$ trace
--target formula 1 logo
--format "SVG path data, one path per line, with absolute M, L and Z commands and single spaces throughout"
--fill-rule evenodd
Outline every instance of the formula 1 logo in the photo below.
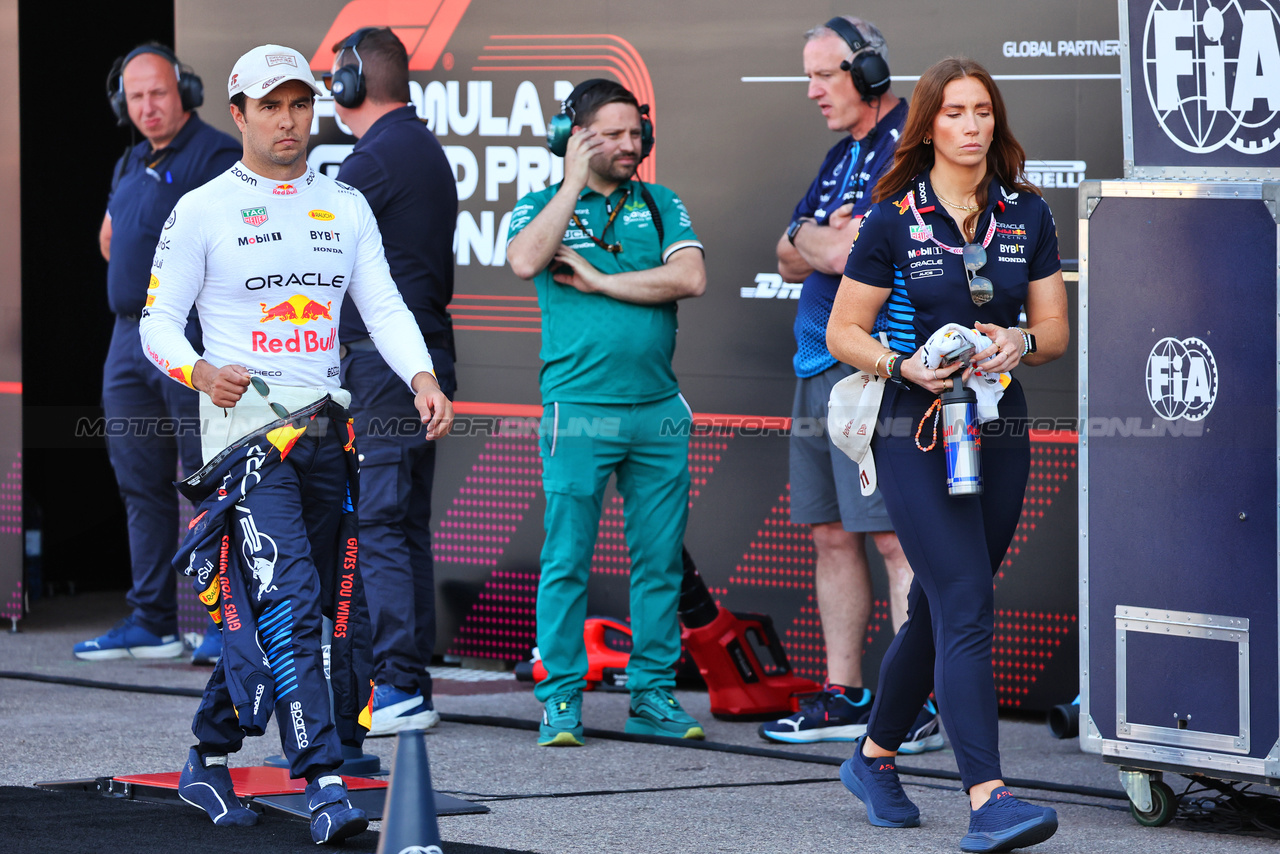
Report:
M 1276 0 L 1230 0 L 1219 7 L 1194 0 L 1154 0 L 1149 10 L 1141 42 L 1143 77 L 1151 107 L 1163 131 L 1176 146 L 1195 154 L 1211 153 L 1225 146 L 1247 155 L 1263 154 L 1280 145 L 1280 13 Z
M 1189 421 L 1200 421 L 1206 417 L 1215 403 L 1219 385 L 1216 361 L 1208 345 L 1200 339 L 1192 337 L 1180 340 L 1167 336 L 1157 342 L 1149 355 L 1146 368 L 1146 388 L 1149 401 L 1158 416 L 1171 422 L 1183 418 Z

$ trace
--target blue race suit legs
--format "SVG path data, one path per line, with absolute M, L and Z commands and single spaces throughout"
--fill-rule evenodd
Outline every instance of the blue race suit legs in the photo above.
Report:
M 346 496 L 347 474 L 342 432 L 331 422 L 326 430 L 308 429 L 281 463 L 267 472 L 233 510 L 235 532 L 230 547 L 244 557 L 250 573 L 241 575 L 246 594 L 273 677 L 275 693 L 275 716 L 292 777 L 311 779 L 342 764 L 341 742 L 350 734 L 339 732 L 333 721 L 322 653 L 322 602 L 332 601 L 340 580 L 340 561 L 335 544 Z M 203 753 L 227 753 L 239 750 L 244 734 L 235 716 L 221 659 L 206 688 L 192 727 Z M 224 603 L 223 622 L 231 618 Z
M 884 749 L 897 750 L 931 691 L 935 689 L 940 713 L 951 739 L 964 788 L 1001 778 L 998 744 L 998 713 L 992 666 L 994 599 L 992 579 L 1003 560 L 1019 521 L 1030 464 L 1026 401 L 1020 384 L 1014 379 L 999 403 L 1000 418 L 983 426 L 981 457 L 984 492 L 981 496 L 952 496 L 947 492 L 945 453 L 941 443 L 927 454 L 915 447 L 914 428 L 936 396 L 918 389 L 908 390 L 890 382 L 880 409 L 881 423 L 908 417 L 913 427 L 909 435 L 875 436 L 873 446 L 880 484 L 890 516 L 915 575 L 908 597 L 908 620 L 896 635 L 882 663 L 875 705 L 868 726 L 868 737 Z M 930 428 L 926 425 L 920 439 L 926 447 Z
M 375 350 L 350 350 L 342 360 L 341 384 L 352 392 L 351 406 L 361 457 L 360 484 L 360 568 L 373 626 L 374 681 L 431 699 L 432 679 L 427 669 L 434 653 L 436 629 L 434 574 L 430 526 L 436 443 L 424 440 L 420 414 L 416 410 L 411 392 Z M 448 350 L 429 348 L 441 390 L 451 399 L 457 387 L 453 358 Z
M 198 393 L 177 383 L 156 370 L 142 350 L 137 320 L 117 316 L 104 370 L 103 407 L 109 425 L 127 425 L 125 430 L 108 430 L 107 449 L 126 510 L 133 583 L 127 597 L 137 623 L 159 637 L 177 632 L 176 576 L 170 562 L 176 550 L 179 535 L 178 496 L 173 484 L 179 460 L 185 476 L 201 468 Z M 188 338 L 193 338 L 194 327 L 188 326 Z

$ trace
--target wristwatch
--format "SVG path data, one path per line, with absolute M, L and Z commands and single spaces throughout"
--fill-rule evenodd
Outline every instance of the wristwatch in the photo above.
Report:
M 1024 341 L 1024 351 L 1023 356 L 1037 352 L 1037 345 L 1035 335 L 1024 329 L 1019 329 Z
M 786 232 L 786 237 L 790 244 L 794 246 L 796 238 L 802 226 L 812 220 L 802 217 L 795 220 L 791 223 Z

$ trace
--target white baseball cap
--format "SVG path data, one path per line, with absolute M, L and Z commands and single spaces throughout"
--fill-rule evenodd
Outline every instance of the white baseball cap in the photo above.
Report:
M 241 93 L 252 99 L 260 99 L 286 81 L 296 80 L 306 84 L 318 97 L 326 94 L 316 82 L 305 58 L 296 50 L 280 45 L 269 44 L 256 47 L 240 57 L 235 64 L 228 80 L 228 97 Z

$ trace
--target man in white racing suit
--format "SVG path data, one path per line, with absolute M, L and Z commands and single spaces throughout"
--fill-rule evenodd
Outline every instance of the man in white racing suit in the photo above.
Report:
M 263 45 L 239 58 L 228 81 L 231 113 L 243 137 L 243 160 L 212 181 L 182 197 L 169 217 L 157 247 L 140 334 L 147 356 L 173 379 L 201 391 L 202 448 L 207 470 L 217 463 L 220 450 L 278 420 L 296 434 L 273 469 L 240 494 L 233 548 L 253 570 L 243 581 L 274 681 L 275 713 L 292 776 L 306 778 L 313 841 L 331 843 L 364 830 L 368 818 L 350 804 L 341 778 L 332 772 L 341 764 L 340 739 L 331 716 L 321 653 L 321 600 L 333 593 L 341 561 L 334 531 L 350 486 L 343 455 L 351 434 L 331 417 L 288 420 L 277 413 L 294 413 L 326 399 L 344 408 L 351 398 L 340 386 L 337 329 L 344 296 L 350 293 L 381 355 L 412 390 L 429 440 L 445 435 L 452 421 L 452 408 L 435 379 L 423 338 L 392 281 L 374 216 L 360 192 L 309 169 L 305 157 L 317 87 L 302 53 L 280 45 Z M 180 780 L 179 795 L 207 811 L 217 824 L 251 824 L 257 818 L 235 800 L 225 755 L 238 749 L 244 734 L 228 714 L 221 669 L 216 670 L 192 727 L 197 737 Z M 193 304 L 204 329 L 204 355 L 196 354 L 182 332 Z

